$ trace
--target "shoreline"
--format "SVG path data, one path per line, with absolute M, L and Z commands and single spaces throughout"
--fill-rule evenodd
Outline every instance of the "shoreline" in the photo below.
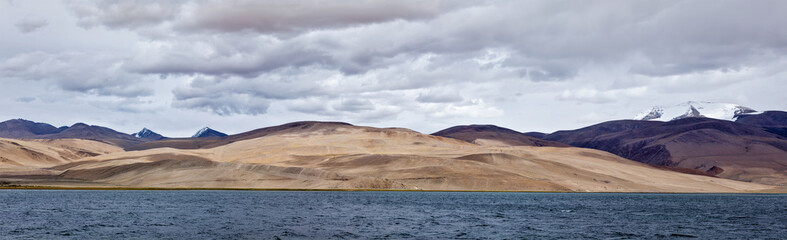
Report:
M 774 191 L 752 192 L 591 192 L 569 191 L 506 191 L 484 190 L 431 190 L 387 189 L 306 189 L 274 188 L 181 188 L 169 188 L 147 187 L 68 187 L 46 186 L 0 186 L 0 190 L 69 190 L 108 191 L 284 191 L 307 192 L 455 192 L 459 193 L 466 192 L 510 193 L 613 193 L 636 194 L 787 194 L 787 190 L 781 191 L 774 189 Z

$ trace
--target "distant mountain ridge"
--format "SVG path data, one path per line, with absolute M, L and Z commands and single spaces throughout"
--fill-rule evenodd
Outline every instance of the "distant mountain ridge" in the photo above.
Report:
M 63 131 L 66 127 L 58 128 L 51 125 L 50 124 L 35 122 L 23 119 L 12 119 L 0 123 L 0 137 L 13 138 L 33 138 L 39 135 L 55 134 Z
M 128 134 L 118 132 L 109 128 L 81 123 L 77 123 L 69 127 L 64 127 L 56 128 L 50 124 L 40 123 L 22 119 L 13 119 L 0 123 L 0 137 L 4 138 L 31 139 L 62 139 L 69 138 L 93 140 L 112 144 L 123 147 L 133 146 L 148 140 L 146 140 L 134 137 Z

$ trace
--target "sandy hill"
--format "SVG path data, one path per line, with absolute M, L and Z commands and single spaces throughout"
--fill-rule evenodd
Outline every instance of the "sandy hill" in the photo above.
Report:
M 494 125 L 463 125 L 449 128 L 434 133 L 431 135 L 457 139 L 481 145 L 492 146 L 540 146 L 563 147 L 570 147 L 567 144 L 545 140 L 523 133 L 506 128 L 499 127 Z M 535 135 L 539 135 L 536 133 L 529 133 Z
M 627 120 L 607 122 L 584 128 L 570 131 L 560 131 L 547 135 L 545 139 L 561 142 L 575 146 L 603 150 L 630 159 L 650 164 L 698 170 L 724 178 L 778 185 L 787 184 L 787 139 L 757 126 L 707 118 L 686 118 L 667 122 Z
M 49 174 L 9 177 L 0 175 L 6 181 L 27 184 L 73 186 L 188 187 L 233 188 L 382 189 L 469 190 L 559 191 L 672 192 L 731 192 L 772 191 L 776 187 L 704 176 L 691 175 L 662 170 L 597 150 L 576 148 L 532 147 L 497 147 L 481 146 L 454 139 L 422 134 L 411 130 L 395 128 L 387 129 L 355 126 L 341 123 L 300 122 L 263 129 L 204 142 L 210 148 L 184 149 L 161 147 L 100 155 L 48 168 Z
M 29 140 L 7 139 L 0 138 L 0 172 L 8 174 L 15 174 L 35 172 L 46 172 L 47 168 L 65 164 L 85 158 L 118 152 L 122 152 L 122 148 L 108 144 L 89 140 L 73 139 L 56 139 L 52 140 L 46 139 Z

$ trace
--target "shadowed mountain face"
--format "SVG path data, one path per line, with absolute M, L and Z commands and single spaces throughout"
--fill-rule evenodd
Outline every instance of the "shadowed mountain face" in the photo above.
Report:
M 569 131 L 560 131 L 547 135 L 544 139 L 570 144 L 574 146 L 604 150 L 623 157 L 645 163 L 662 166 L 694 169 L 725 178 L 771 184 L 787 184 L 787 139 L 777 134 L 767 131 L 761 127 L 733 122 L 706 118 L 687 118 L 666 122 L 627 120 L 607 122 L 580 129 Z
M 513 130 L 492 125 L 465 125 L 461 126 L 457 126 L 442 130 L 431 135 L 457 139 L 481 145 L 496 145 L 519 146 L 538 146 L 561 147 L 568 147 L 569 145 L 557 142 L 549 141 L 535 137 Z
M 118 132 L 109 128 L 98 126 L 93 126 L 82 123 L 75 124 L 70 127 L 66 127 L 56 128 L 48 124 L 18 119 L 14 119 L 0 123 L 0 137 L 9 138 L 46 139 L 64 139 L 68 138 L 92 140 L 100 141 L 122 147 L 127 147 L 139 144 L 147 140 L 134 137 L 128 134 Z
M 787 127 L 787 112 L 781 111 L 767 111 L 760 114 L 748 115 L 743 115 L 738 117 L 735 122 L 740 123 L 758 126 L 765 127 Z
M 759 126 L 763 128 L 764 130 L 781 136 L 787 139 L 787 112 L 779 111 L 767 111 L 760 114 L 752 115 L 744 115 L 737 118 L 736 122 L 750 125 Z

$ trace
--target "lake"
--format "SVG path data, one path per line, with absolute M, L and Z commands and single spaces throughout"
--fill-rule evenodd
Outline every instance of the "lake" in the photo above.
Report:
M 531 239 L 570 238 L 638 239 L 646 238 L 761 239 L 784 239 L 787 234 L 787 194 L 632 194 L 610 193 L 493 193 L 471 192 L 397 192 L 271 191 L 164 191 L 0 190 L 0 239 L 98 238 L 103 239 L 129 238 L 200 239 L 340 239 L 346 238 L 419 239 L 449 238 L 454 239 L 478 239 L 526 238 Z

